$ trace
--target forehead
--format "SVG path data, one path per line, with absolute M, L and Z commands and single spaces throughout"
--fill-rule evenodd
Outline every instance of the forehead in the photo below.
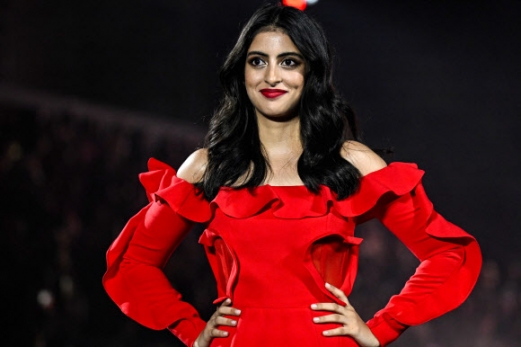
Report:
M 264 31 L 257 34 L 254 38 L 247 52 L 256 51 L 260 51 L 266 53 L 288 52 L 292 52 L 301 53 L 288 35 L 283 32 L 279 30 L 274 31 Z

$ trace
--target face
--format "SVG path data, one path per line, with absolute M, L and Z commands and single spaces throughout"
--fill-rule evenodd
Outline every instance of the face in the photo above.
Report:
M 289 36 L 279 31 L 270 31 L 257 34 L 248 49 L 245 68 L 245 85 L 247 93 L 256 111 L 258 117 L 264 117 L 272 119 L 283 119 L 297 116 L 296 111 L 304 88 L 306 66 L 304 58 L 292 41 Z

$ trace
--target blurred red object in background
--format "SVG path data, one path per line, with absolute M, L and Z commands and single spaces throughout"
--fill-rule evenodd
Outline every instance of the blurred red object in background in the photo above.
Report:
M 282 1 L 283 5 L 288 6 L 294 7 L 300 10 L 305 10 L 306 6 L 307 5 L 306 0 L 284 0 Z

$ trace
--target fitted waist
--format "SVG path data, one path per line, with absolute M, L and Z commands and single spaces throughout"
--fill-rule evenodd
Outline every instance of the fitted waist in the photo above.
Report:
M 331 296 L 330 298 L 323 289 L 308 276 L 307 282 L 305 277 L 297 278 L 290 278 L 274 280 L 270 279 L 263 279 L 259 276 L 255 277 L 239 277 L 231 293 L 235 303 L 240 303 L 246 307 L 273 308 L 281 307 L 290 308 L 304 308 L 318 302 L 331 302 Z
M 339 301 L 323 286 L 328 282 L 343 290 L 346 295 L 350 293 L 356 274 L 359 238 L 323 231 L 321 236 L 316 236 L 315 241 L 309 240 L 303 241 L 299 239 L 299 246 L 278 242 L 279 247 L 275 251 L 271 247 L 269 254 L 262 252 L 267 247 L 260 247 L 258 242 L 233 239 L 242 234 L 227 235 L 235 242 L 226 242 L 222 236 L 213 230 L 206 229 L 199 241 L 205 245 L 208 257 L 217 282 L 217 293 L 220 298 L 228 297 L 249 307 L 306 307 L 316 302 Z M 248 238 L 253 238 L 255 234 L 248 233 Z
M 227 346 L 240 347 L 263 347 L 267 346 L 312 347 L 352 347 L 359 346 L 348 336 L 336 337 L 324 337 L 323 331 L 337 328 L 341 325 L 335 323 L 319 324 L 313 322 L 314 317 L 330 313 L 322 311 L 313 311 L 309 306 L 304 308 L 246 307 L 241 307 L 241 314 L 238 319 L 237 327 L 221 326 L 220 329 L 230 332 L 228 338 L 215 339 L 210 347 L 223 347 Z

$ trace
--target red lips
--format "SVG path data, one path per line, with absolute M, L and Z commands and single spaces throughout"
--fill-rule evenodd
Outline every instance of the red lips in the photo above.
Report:
M 259 91 L 267 98 L 276 98 L 288 92 L 286 90 L 278 89 L 263 89 Z

